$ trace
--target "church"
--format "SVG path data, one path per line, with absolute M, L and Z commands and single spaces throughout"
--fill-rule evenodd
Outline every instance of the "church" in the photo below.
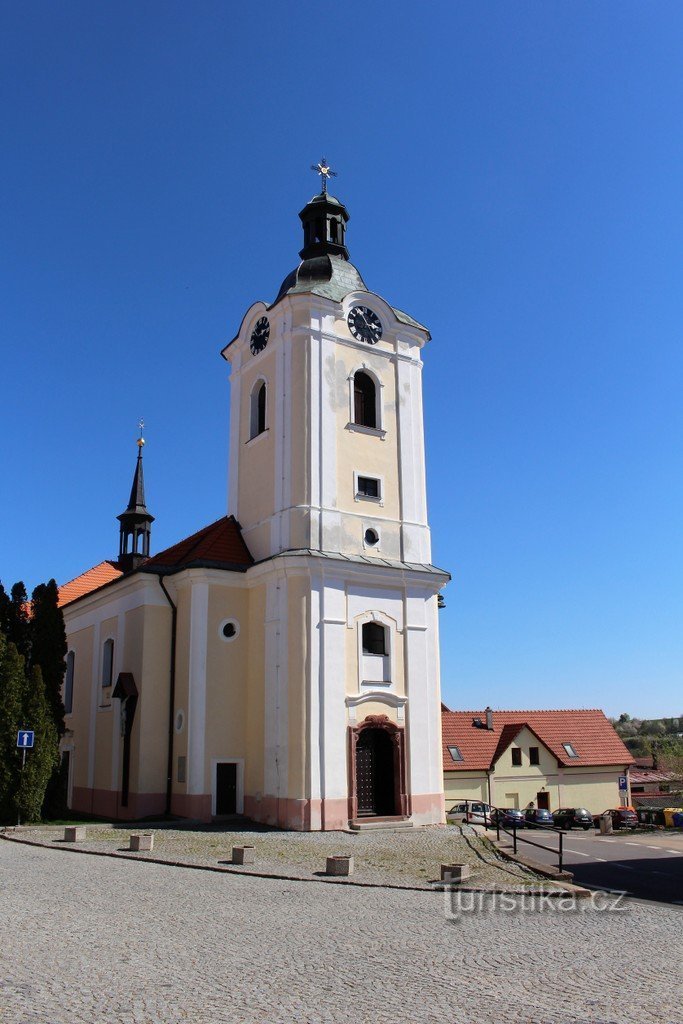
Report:
M 261 823 L 300 831 L 437 824 L 444 821 L 438 621 L 439 593 L 450 577 L 432 564 L 427 513 L 422 395 L 422 350 L 431 337 L 427 328 L 368 289 L 349 257 L 346 241 L 348 211 L 327 189 L 330 169 L 324 160 L 317 167 L 323 186 L 300 213 L 304 239 L 297 268 L 286 276 L 273 302 L 254 301 L 221 353 L 230 370 L 229 501 L 227 515 L 163 551 L 151 554 L 152 515 L 146 507 L 141 437 L 129 502 L 119 519 L 119 552 L 60 588 L 69 644 L 64 692 L 67 731 L 61 746 L 69 767 L 69 803 L 72 810 L 126 820 L 166 814 L 208 821 L 240 814 Z

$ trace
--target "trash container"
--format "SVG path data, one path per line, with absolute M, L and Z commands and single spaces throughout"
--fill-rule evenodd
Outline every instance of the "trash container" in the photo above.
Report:
M 612 834 L 613 830 L 612 816 L 609 812 L 605 812 L 600 815 L 599 825 L 601 834 Z
M 677 807 L 672 807 L 663 809 L 664 821 L 665 826 L 669 827 L 673 827 L 674 823 L 674 814 L 681 812 L 683 808 Z
M 680 811 L 673 814 L 673 823 L 674 827 L 683 827 L 683 812 Z

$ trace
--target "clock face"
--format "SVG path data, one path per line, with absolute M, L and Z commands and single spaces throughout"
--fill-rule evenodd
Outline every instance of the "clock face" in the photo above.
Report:
M 268 343 L 270 331 L 270 326 L 267 317 L 263 316 L 257 322 L 251 336 L 250 343 L 250 351 L 255 355 L 262 351 Z
M 363 306 L 355 306 L 350 311 L 347 318 L 350 331 L 357 340 L 361 340 L 373 345 L 378 342 L 382 336 L 382 328 L 380 320 L 374 312 L 368 308 Z

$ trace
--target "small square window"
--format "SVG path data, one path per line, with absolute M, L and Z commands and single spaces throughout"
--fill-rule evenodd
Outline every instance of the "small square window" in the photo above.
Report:
M 512 766 L 521 766 L 522 762 L 522 754 L 521 749 L 517 748 L 512 748 L 511 754 L 512 756 Z
M 570 758 L 578 758 L 579 755 L 571 743 L 563 743 L 563 747 L 565 751 Z
M 379 479 L 359 475 L 357 478 L 357 495 L 364 497 L 376 498 L 380 498 L 380 483 Z
M 539 765 L 540 761 L 539 752 L 539 747 L 530 747 L 529 750 L 530 765 Z
M 461 751 L 458 746 L 448 746 L 449 753 L 453 761 L 463 761 L 464 759 Z

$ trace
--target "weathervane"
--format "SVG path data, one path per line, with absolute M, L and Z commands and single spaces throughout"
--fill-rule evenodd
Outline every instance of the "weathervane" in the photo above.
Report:
M 143 436 L 144 421 L 142 418 L 139 420 L 138 427 L 140 432 L 138 441 L 136 442 L 140 450 L 145 444 L 145 440 Z
M 327 182 L 330 177 L 336 177 L 337 173 L 332 170 L 327 163 L 325 157 L 323 156 L 321 161 L 315 165 L 311 165 L 311 169 L 320 175 L 322 179 L 322 194 L 327 194 Z

